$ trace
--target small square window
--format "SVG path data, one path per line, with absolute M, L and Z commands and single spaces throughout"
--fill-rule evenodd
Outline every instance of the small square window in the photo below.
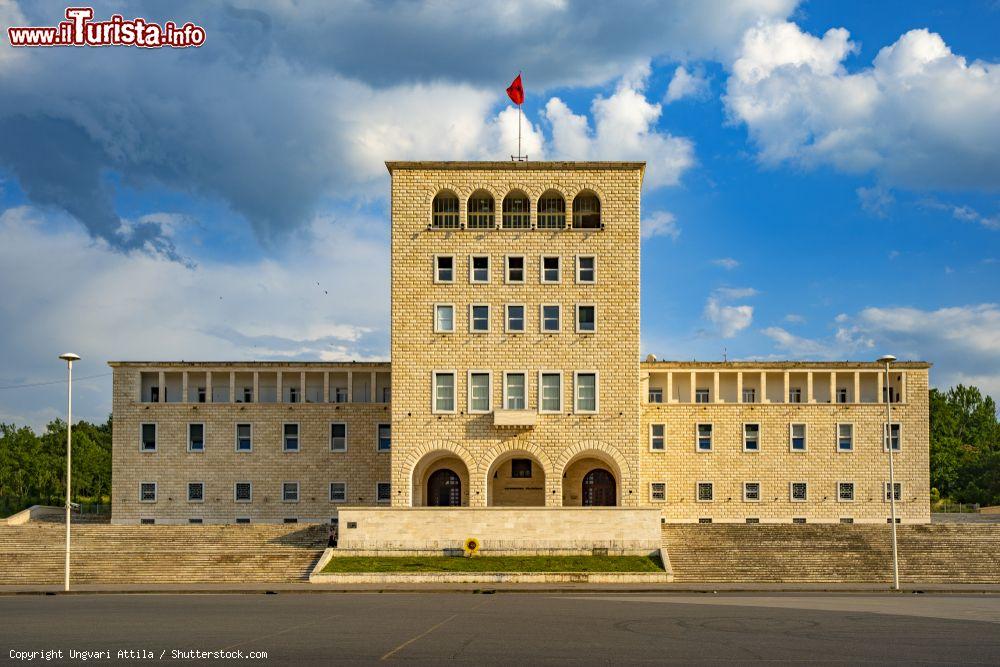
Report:
M 695 396 L 695 403 L 706 404 L 710 402 L 710 393 L 709 389 L 696 389 Z
M 470 256 L 470 282 L 475 283 L 486 283 L 490 282 L 490 265 L 489 256 Z
M 252 482 L 236 482 L 234 486 L 234 498 L 236 502 L 252 502 Z
M 505 306 L 506 310 L 506 331 L 510 333 L 523 333 L 525 330 L 525 309 L 523 305 L 517 304 L 509 304 Z
M 435 282 L 440 283 L 452 283 L 454 280 L 454 257 L 450 256 L 444 256 L 440 255 L 435 257 Z
M 588 284 L 596 282 L 596 258 L 593 256 L 577 256 L 577 274 L 576 278 L 578 283 Z
M 187 498 L 189 502 L 204 502 L 204 483 L 200 482 L 189 482 L 187 486 Z
M 650 388 L 648 392 L 648 403 L 655 404 L 663 404 L 663 388 Z
M 470 306 L 470 332 L 477 333 L 484 333 L 489 331 L 489 306 L 484 304 L 474 304 Z
M 434 308 L 434 331 L 437 333 L 454 333 L 454 306 L 450 304 L 436 304 Z
M 711 482 L 697 482 L 697 498 L 698 502 L 709 502 L 713 501 L 714 494 L 713 483 Z
M 850 502 L 854 501 L 854 495 L 855 491 L 853 482 L 838 482 L 838 500 L 842 502 Z
M 299 498 L 299 482 L 284 482 L 282 485 L 282 498 L 283 502 L 298 502 Z
M 696 428 L 697 436 L 697 450 L 701 452 L 707 452 L 712 450 L 713 444 L 713 424 L 697 424 Z
M 391 424 L 378 424 L 378 434 L 377 451 L 382 452 L 387 452 L 391 450 Z
M 347 423 L 332 423 L 330 427 L 330 449 L 334 452 L 343 452 L 347 451 Z
M 236 424 L 236 451 L 252 451 L 252 429 L 251 424 L 247 423 Z
M 561 328 L 561 309 L 559 305 L 551 304 L 541 306 L 541 328 L 542 332 L 551 333 L 559 332 Z
M 743 425 L 744 437 L 743 445 L 744 451 L 751 452 L 759 451 L 760 445 L 760 425 L 756 423 L 746 423 Z
M 346 502 L 347 498 L 347 490 L 346 483 L 342 482 L 330 482 L 330 502 Z
M 140 428 L 141 432 L 140 447 L 142 452 L 154 452 L 157 448 L 157 425 L 154 423 L 143 423 Z
M 789 391 L 789 403 L 793 403 L 797 404 L 802 402 L 802 392 L 801 388 L 791 388 Z
M 848 402 L 848 392 L 847 388 L 838 388 L 836 392 L 836 399 L 837 403 L 844 404 Z
M 790 497 L 792 502 L 802 502 L 807 501 L 808 487 L 806 482 L 792 482 L 790 485 Z
M 837 447 L 838 451 L 845 452 L 853 451 L 853 424 L 847 423 L 842 423 L 837 425 Z
M 193 452 L 200 452 L 204 451 L 204 424 L 198 423 L 192 423 L 188 425 L 188 451 Z
M 388 503 L 391 499 L 391 485 L 387 482 L 377 482 L 376 497 L 377 502 L 382 503 Z
M 157 484 L 154 482 L 140 482 L 140 502 L 149 503 L 156 502 L 157 498 Z
M 742 391 L 742 403 L 756 403 L 756 388 L 744 388 Z
M 517 458 L 511 460 L 511 477 L 517 479 L 530 479 L 532 476 L 532 461 L 529 459 Z
M 299 451 L 299 425 L 296 423 L 285 423 L 283 426 L 283 451 L 288 452 L 295 452 Z
M 744 482 L 743 487 L 743 498 L 745 502 L 760 502 L 760 482 Z
M 665 424 L 650 424 L 650 449 L 653 451 L 665 451 Z
M 522 410 L 526 408 L 526 375 L 523 373 L 507 373 L 505 376 L 505 408 L 509 410 Z
M 713 523 L 713 522 L 712 518 L 708 517 L 702 517 L 698 519 L 698 523 L 701 524 L 709 524 Z
M 541 283 L 559 283 L 561 280 L 561 261 L 559 256 L 543 256 L 541 260 Z
M 806 451 L 807 446 L 806 435 L 806 424 L 790 424 L 790 447 L 791 451 L 798 451 L 802 452 Z
M 594 333 L 596 330 L 596 309 L 594 305 L 588 305 L 578 304 L 576 308 L 577 330 L 578 333 Z
M 652 482 L 650 485 L 650 498 L 651 502 L 662 502 L 666 501 L 666 482 Z
M 506 283 L 524 283 L 525 279 L 525 258 L 522 256 L 506 256 Z
M 333 394 L 334 402 L 337 403 L 344 403 L 348 402 L 348 392 L 347 387 L 336 387 Z

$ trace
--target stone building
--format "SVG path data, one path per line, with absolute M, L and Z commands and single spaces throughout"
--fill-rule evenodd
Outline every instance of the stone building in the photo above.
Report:
M 372 506 L 562 507 L 587 506 L 659 507 L 665 522 L 885 522 L 889 516 L 887 442 L 894 447 L 897 513 L 905 523 L 929 522 L 928 367 L 924 362 L 895 362 L 885 387 L 884 370 L 873 362 L 696 362 L 640 361 L 640 200 L 644 163 L 597 162 L 390 162 L 392 233 L 391 363 L 114 362 L 113 522 L 121 523 L 327 522 L 342 508 Z M 892 428 L 886 429 L 886 399 L 892 404 Z

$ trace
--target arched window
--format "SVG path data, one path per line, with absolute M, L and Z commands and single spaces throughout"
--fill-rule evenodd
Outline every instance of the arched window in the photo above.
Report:
M 537 209 L 537 227 L 547 229 L 558 229 L 565 228 L 566 224 L 566 205 L 565 200 L 559 192 L 553 190 L 549 190 L 542 195 L 538 202 Z
M 432 226 L 436 228 L 458 228 L 460 220 L 459 213 L 459 199 L 455 194 L 449 191 L 442 191 L 435 196 L 432 203 Z
M 495 206 L 494 199 L 490 193 L 484 190 L 480 190 L 473 193 L 468 202 L 468 207 L 467 211 L 468 219 L 468 228 L 472 229 L 479 228 L 491 228 L 495 226 Z
M 519 191 L 511 191 L 504 199 L 502 203 L 502 228 L 514 228 L 525 229 L 530 227 L 529 201 L 527 195 Z
M 573 228 L 590 228 L 588 229 L 600 228 L 601 224 L 601 210 L 600 201 L 594 193 L 590 192 L 582 192 L 573 200 Z

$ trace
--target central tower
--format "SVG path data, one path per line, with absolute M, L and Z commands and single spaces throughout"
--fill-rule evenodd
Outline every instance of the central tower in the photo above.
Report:
M 645 163 L 594 162 L 388 162 L 391 185 L 391 357 L 393 372 L 392 427 L 392 506 L 454 505 L 487 506 L 635 505 L 640 502 L 638 465 L 644 441 L 640 433 L 640 193 Z

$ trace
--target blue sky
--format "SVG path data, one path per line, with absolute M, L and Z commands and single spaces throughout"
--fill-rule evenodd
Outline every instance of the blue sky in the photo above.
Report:
M 931 382 L 940 387 L 971 382 L 1000 397 L 1000 57 L 996 44 L 1000 5 L 987 0 L 958 3 L 761 0 L 628 2 L 612 7 L 555 1 L 484 3 L 473 13 L 462 3 L 315 3 L 96 3 L 95 14 L 200 23 L 208 32 L 205 47 L 180 51 L 128 49 L 12 49 L 0 39 L 0 279 L 5 289 L 0 336 L 0 388 L 48 382 L 63 376 L 57 354 L 69 348 L 79 353 L 78 415 L 101 420 L 110 410 L 109 359 L 384 359 L 389 349 L 387 159 L 502 159 L 512 152 L 517 118 L 502 92 L 518 69 L 524 71 L 526 144 L 533 159 L 645 159 L 649 164 L 643 202 L 643 350 L 668 359 L 870 359 L 885 351 L 935 362 Z M 63 393 L 58 384 L 0 390 L 0 420 L 38 425 L 63 413 Z M 65 5 L 0 0 L 0 26 L 55 24 Z

